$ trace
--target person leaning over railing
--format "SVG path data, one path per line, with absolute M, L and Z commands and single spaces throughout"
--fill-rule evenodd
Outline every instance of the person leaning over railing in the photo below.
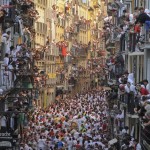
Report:
M 145 127 L 150 125 L 150 102 L 146 101 L 144 104 L 144 108 L 146 111 L 144 116 L 143 117 L 144 121 L 143 126 Z

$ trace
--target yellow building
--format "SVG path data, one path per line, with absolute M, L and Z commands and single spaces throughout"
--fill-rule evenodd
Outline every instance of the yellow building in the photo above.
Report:
M 40 94 L 39 98 L 41 102 L 41 106 L 47 107 L 54 99 L 55 97 L 55 92 L 56 78 L 55 59 L 56 54 L 57 56 L 57 51 L 54 49 L 56 48 L 55 45 L 51 44 L 53 43 L 53 39 L 55 39 L 55 31 L 54 18 L 51 17 L 52 11 L 52 7 L 55 3 L 55 1 L 53 0 L 46 0 L 38 1 L 40 0 L 35 0 L 35 5 L 36 9 L 40 15 L 40 18 L 36 21 L 35 26 L 35 33 L 36 31 L 35 39 L 35 50 L 36 50 L 38 54 L 42 55 L 42 57 L 35 62 L 37 66 L 40 69 L 39 72 L 43 70 L 46 77 L 46 81 L 45 84 L 40 90 Z
M 92 51 L 100 48 L 100 46 L 102 50 L 104 48 L 104 44 L 100 36 L 103 25 L 101 13 L 105 15 L 106 11 L 105 12 L 106 7 L 103 2 L 96 0 L 92 1 L 88 0 L 79 0 L 81 1 L 71 0 L 67 1 L 63 0 L 46 0 L 42 1 L 36 0 L 35 2 L 35 6 L 40 15 L 40 17 L 35 24 L 36 35 L 35 42 L 35 48 L 39 51 L 45 50 L 44 54 L 44 59 L 39 59 L 36 63 L 40 70 L 43 70 L 47 76 L 45 88 L 41 88 L 41 99 L 45 99 L 42 102 L 42 106 L 47 106 L 51 101 L 55 99 L 55 93 L 58 94 L 57 90 L 68 91 L 70 87 L 69 79 L 73 77 L 73 66 L 81 73 L 77 76 L 78 84 L 76 92 L 83 89 L 87 89 L 90 85 L 90 70 L 87 65 L 89 60 L 92 56 L 97 58 L 98 54 L 97 51 Z M 62 46 L 66 45 L 65 46 L 65 55 L 63 52 Z M 94 46 L 95 42 L 97 42 L 96 49 Z M 81 86 L 82 83 L 82 88 L 80 88 Z
M 94 1 L 89 1 L 89 15 L 91 22 L 90 27 L 89 38 L 91 43 L 90 48 L 90 50 L 88 52 L 88 57 L 90 64 L 91 71 L 95 72 L 93 65 L 96 61 L 98 61 L 102 64 L 98 64 L 101 65 L 103 64 L 105 60 L 105 56 L 103 56 L 102 57 L 101 52 L 105 52 L 106 54 L 105 45 L 105 41 L 102 37 L 104 24 L 104 20 L 103 20 L 107 15 L 107 6 L 105 2 L 101 0 L 92 0 Z M 96 82 L 96 85 L 98 85 L 99 75 L 100 74 L 98 71 L 97 73 L 93 73 L 91 76 L 91 82 Z

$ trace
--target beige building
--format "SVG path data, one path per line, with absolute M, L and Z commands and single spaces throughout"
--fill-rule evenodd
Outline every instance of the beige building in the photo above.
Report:
M 40 15 L 40 17 L 35 24 L 36 35 L 35 42 L 35 48 L 39 54 L 44 56 L 44 59 L 40 59 L 36 61 L 36 64 L 40 70 L 45 72 L 46 78 L 47 76 L 45 86 L 41 88 L 40 96 L 42 101 L 42 106 L 47 106 L 51 101 L 55 99 L 55 95 L 59 95 L 58 91 L 64 92 L 65 91 L 67 92 L 71 90 L 75 93 L 90 87 L 90 75 L 91 71 L 88 67 L 88 59 L 94 58 L 98 56 L 98 51 L 104 48 L 104 44 L 100 36 L 103 25 L 102 18 L 101 14 L 106 15 L 106 10 L 105 12 L 106 7 L 103 2 L 97 0 L 93 1 L 89 1 L 79 0 L 81 1 L 73 0 L 66 1 L 64 0 L 51 0 L 39 1 L 35 1 L 35 6 Z M 96 42 L 96 49 L 93 56 L 94 42 Z M 65 53 L 62 49 L 65 44 Z M 71 81 L 76 81 L 76 86 L 75 84 Z
M 53 11 L 52 12 L 52 7 L 55 3 L 55 0 L 41 0 L 43 1 L 36 0 L 35 3 L 36 10 L 39 12 L 40 16 L 40 17 L 35 24 L 35 30 L 36 34 L 35 43 L 35 49 L 39 55 L 40 55 L 44 56 L 40 58 L 43 58 L 36 61 L 36 63 L 37 67 L 41 70 L 39 71 L 44 71 L 46 78 L 46 80 L 45 85 L 43 85 L 40 91 L 40 95 L 39 99 L 41 100 L 41 106 L 47 107 L 45 106 L 47 106 L 54 100 L 55 96 L 56 75 L 55 62 L 55 57 L 57 54 L 56 47 L 54 43 L 53 45 L 53 39 L 55 39 L 55 17 L 56 16 L 52 17 Z

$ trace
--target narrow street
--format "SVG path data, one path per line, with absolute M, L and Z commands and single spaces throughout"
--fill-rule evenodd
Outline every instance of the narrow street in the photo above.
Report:
M 150 0 L 0 0 L 0 106 L 0 150 L 150 150 Z
M 109 142 L 111 140 L 109 126 L 108 121 L 109 123 L 108 103 L 107 105 L 106 96 L 107 92 L 103 90 L 99 90 L 95 89 L 81 94 L 77 94 L 76 96 L 72 97 L 68 97 L 65 99 L 57 102 L 51 105 L 46 109 L 39 108 L 35 108 L 33 112 L 31 112 L 29 116 L 30 116 L 29 123 L 24 129 L 23 135 L 23 139 L 21 143 L 22 149 L 35 150 L 58 150 L 56 149 L 69 150 L 108 150 L 108 147 L 110 147 Z

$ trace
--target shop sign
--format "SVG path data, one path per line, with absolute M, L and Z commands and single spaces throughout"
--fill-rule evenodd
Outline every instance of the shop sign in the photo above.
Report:
M 11 133 L 6 131 L 2 132 L 1 130 L 0 135 L 0 148 L 5 147 L 9 148 L 13 146 L 13 138 Z

